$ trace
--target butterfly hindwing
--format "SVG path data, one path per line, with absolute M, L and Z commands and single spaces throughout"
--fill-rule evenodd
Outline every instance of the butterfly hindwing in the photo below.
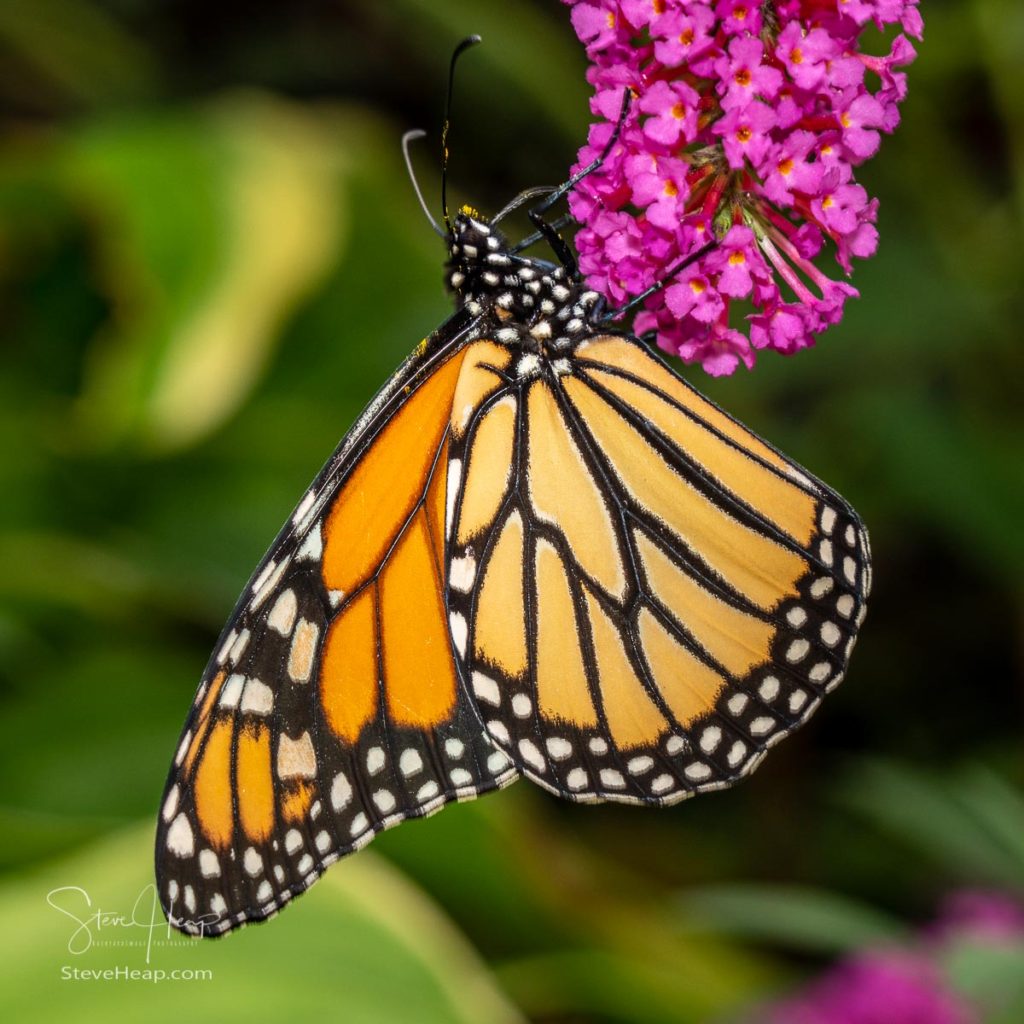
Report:
M 170 921 L 186 932 L 213 935 L 269 915 L 310 885 L 336 858 L 359 848 L 384 828 L 506 783 L 517 775 L 507 758 L 490 745 L 458 684 L 444 608 L 443 561 L 450 421 L 471 319 L 463 312 L 424 343 L 396 373 L 340 445 L 248 584 L 203 676 L 165 791 L 156 844 L 159 893 Z
M 449 604 L 463 681 L 492 740 L 535 782 L 570 799 L 672 803 L 695 792 L 725 786 L 753 770 L 767 748 L 806 719 L 825 693 L 841 681 L 863 614 L 869 582 L 867 536 L 848 503 L 696 393 L 634 339 L 598 335 L 558 362 L 511 355 L 464 431 L 452 434 L 450 458 L 463 467 L 449 535 Z

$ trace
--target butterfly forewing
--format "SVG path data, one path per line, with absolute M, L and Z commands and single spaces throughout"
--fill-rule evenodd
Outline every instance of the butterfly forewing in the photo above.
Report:
M 557 362 L 510 353 L 486 398 L 451 439 L 451 459 L 463 467 L 449 537 L 449 605 L 463 679 L 491 739 L 534 781 L 569 799 L 672 803 L 697 791 L 728 785 L 754 768 L 767 748 L 808 717 L 823 695 L 841 680 L 861 620 L 868 582 L 866 533 L 845 501 L 697 394 L 632 338 L 605 336 L 588 341 Z
M 312 883 L 329 864 L 405 818 L 427 815 L 452 799 L 467 799 L 516 777 L 509 760 L 489 743 L 460 688 L 449 642 L 443 576 L 450 422 L 465 352 L 465 315 L 440 330 L 398 371 L 340 446 L 249 583 L 206 671 L 183 734 L 166 789 L 157 835 L 157 871 L 160 896 L 171 923 L 190 933 L 218 934 L 246 921 L 263 919 Z

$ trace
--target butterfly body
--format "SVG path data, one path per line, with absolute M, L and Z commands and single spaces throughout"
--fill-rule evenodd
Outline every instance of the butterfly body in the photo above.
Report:
M 509 783 L 522 775 L 566 799 L 662 805 L 730 784 L 753 769 L 768 747 L 801 723 L 844 675 L 870 583 L 866 533 L 848 503 L 691 389 L 636 339 L 607 330 L 595 315 L 600 299 L 563 267 L 521 256 L 491 223 L 465 209 L 453 220 L 446 277 L 460 310 L 409 357 L 362 414 L 298 506 L 249 582 L 205 671 L 168 780 L 156 840 L 160 897 L 172 923 L 188 933 L 214 935 L 272 914 L 339 857 L 360 848 L 382 829 Z

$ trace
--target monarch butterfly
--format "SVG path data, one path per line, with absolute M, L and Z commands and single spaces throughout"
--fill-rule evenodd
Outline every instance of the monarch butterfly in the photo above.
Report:
M 753 770 L 768 748 L 803 722 L 842 678 L 863 617 L 870 580 L 868 536 L 848 502 L 688 386 L 638 339 L 602 325 L 599 299 L 568 266 L 527 257 L 489 220 L 465 206 L 450 222 L 446 202 L 447 282 L 458 298 L 458 312 L 418 346 L 369 404 L 303 497 L 247 585 L 204 672 L 172 765 L 158 820 L 156 863 L 161 902 L 171 924 L 190 934 L 215 935 L 273 914 L 340 857 L 364 847 L 380 830 L 525 778 L 570 801 L 669 805 L 698 792 L 726 787 Z

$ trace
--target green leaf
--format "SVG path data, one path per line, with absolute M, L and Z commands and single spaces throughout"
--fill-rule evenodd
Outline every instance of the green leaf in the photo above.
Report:
M 0 6 L 0 39 L 52 84 L 79 101 L 96 102 L 117 100 L 129 94 L 136 98 L 151 87 L 153 77 L 152 58 L 141 43 L 134 39 L 99 5 L 82 0 L 5 0 Z
M 1024 888 L 1024 864 L 1019 855 L 1019 841 L 1008 845 L 1004 833 L 1008 823 L 993 828 L 992 821 L 1007 804 L 1005 790 L 987 781 L 979 787 L 976 776 L 967 775 L 968 783 L 943 783 L 927 777 L 922 773 L 894 763 L 868 761 L 852 771 L 838 793 L 841 801 L 879 826 L 912 846 L 923 856 L 943 865 L 957 878 L 986 881 L 1016 888 Z M 980 810 L 973 805 L 979 797 L 985 809 Z M 1012 813 L 1021 811 L 1014 801 L 1010 801 Z
M 326 118 L 280 100 L 254 95 L 229 97 L 198 111 L 114 118 L 91 125 L 70 144 L 63 168 L 69 185 L 104 223 L 100 249 L 101 273 L 111 292 L 114 317 L 95 342 L 80 411 L 82 423 L 99 442 L 129 439 L 158 450 L 181 448 L 222 423 L 249 394 L 280 338 L 282 323 L 325 273 L 339 250 L 343 220 L 339 184 L 343 148 L 362 153 L 358 131 L 341 132 Z
M 880 911 L 843 896 L 825 891 L 787 886 L 763 886 L 750 884 L 714 886 L 689 890 L 679 897 L 678 904 L 685 919 L 685 927 L 765 941 L 813 953 L 834 954 L 866 946 L 900 941 L 905 933 L 901 924 Z
M 417 1021 L 423 1024 L 475 1024 L 480 1021 L 514 1024 L 522 1019 L 460 935 L 416 887 L 367 851 L 335 868 L 307 895 L 271 922 L 215 940 L 188 940 L 167 931 L 152 891 L 152 826 L 147 824 L 110 837 L 74 857 L 52 862 L 40 871 L 0 886 L 0 957 L 6 965 L 0 979 L 0 997 L 6 1018 L 25 1021 L 38 1014 L 40 993 L 46 992 L 47 1017 L 69 1024 L 136 1019 L 177 1024 L 184 1018 L 248 1024 L 254 1020 L 339 1020 L 349 1024 Z M 207 980 L 63 980 L 63 972 L 120 968 L 143 971 L 201 970 L 212 972 Z M 119 924 L 110 917 L 79 927 L 98 911 L 155 928 Z
M 943 965 L 953 987 L 983 1009 L 985 1024 L 1018 1024 L 1024 1017 L 1024 942 L 973 937 L 956 942 L 943 953 Z
M 540 954 L 512 961 L 498 970 L 499 978 L 534 1019 L 608 1020 L 630 1024 L 702 1024 L 735 1014 L 746 1005 L 763 998 L 770 989 L 761 977 L 753 978 L 723 950 L 695 945 L 670 948 L 659 959 L 640 953 L 615 952 L 586 947 Z
M 587 115 L 587 99 L 589 92 L 584 76 L 586 65 L 583 45 L 576 42 L 569 25 L 568 10 L 558 5 L 543 13 L 533 4 L 513 1 L 495 5 L 474 3 L 469 0 L 397 0 L 386 8 L 412 23 L 424 49 L 434 48 L 446 57 L 455 41 L 472 33 L 480 34 L 485 44 L 475 59 L 486 62 L 565 131 L 568 138 L 576 138 Z

